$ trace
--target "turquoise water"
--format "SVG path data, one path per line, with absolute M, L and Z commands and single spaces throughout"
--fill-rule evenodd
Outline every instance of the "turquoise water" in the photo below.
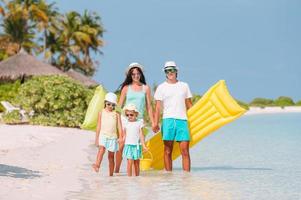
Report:
M 226 126 L 220 129 L 208 137 L 191 149 L 192 169 L 191 173 L 183 173 L 181 169 L 181 159 L 175 160 L 173 173 L 159 172 L 148 172 L 144 173 L 139 177 L 126 177 L 125 170 L 125 165 L 123 165 L 123 173 L 111 178 L 107 176 L 107 165 L 106 158 L 102 168 L 102 172 L 98 174 L 91 173 L 90 164 L 81 169 L 83 175 L 81 191 L 70 191 L 67 199 L 163 199 L 167 200 L 172 199 L 202 199 L 206 200 L 235 199 L 258 199 L 301 200 L 301 114 L 276 114 L 274 115 L 261 115 L 245 116 Z M 87 149 L 91 154 L 91 163 L 95 158 L 95 148 L 91 146 Z

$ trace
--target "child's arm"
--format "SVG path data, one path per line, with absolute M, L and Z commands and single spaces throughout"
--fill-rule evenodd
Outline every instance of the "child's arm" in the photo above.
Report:
M 98 117 L 97 125 L 95 139 L 95 145 L 98 146 L 99 146 L 99 136 L 101 128 L 101 112 L 99 112 Z
M 121 120 L 121 117 L 119 113 L 115 113 L 117 114 L 117 123 L 118 133 L 118 137 L 120 142 L 123 141 L 123 134 L 124 136 L 123 131 Z
M 139 131 L 140 142 L 142 143 L 142 146 L 145 151 L 148 151 L 148 148 L 146 147 L 144 134 L 143 135 L 142 126 Z

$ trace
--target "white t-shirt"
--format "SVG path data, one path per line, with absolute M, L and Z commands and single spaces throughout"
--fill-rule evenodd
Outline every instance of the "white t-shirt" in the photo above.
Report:
M 125 144 L 135 145 L 139 144 L 139 142 L 140 136 L 139 138 L 141 128 L 143 127 L 143 122 L 141 121 L 137 121 L 133 122 L 127 121 L 124 127 L 125 132 L 126 130 L 126 135 Z
M 158 86 L 154 95 L 155 100 L 159 100 L 162 101 L 163 107 L 163 118 L 169 118 L 182 119 L 187 120 L 185 99 L 193 97 L 192 96 L 192 95 L 189 87 L 187 83 L 179 81 L 177 83 L 173 84 L 165 82 L 161 84 Z

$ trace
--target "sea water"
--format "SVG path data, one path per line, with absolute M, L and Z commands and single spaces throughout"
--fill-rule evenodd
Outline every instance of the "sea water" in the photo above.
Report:
M 99 174 L 92 173 L 90 164 L 94 161 L 96 153 L 95 147 L 90 146 L 87 150 L 91 156 L 91 162 L 81 169 L 82 177 L 82 190 L 78 191 L 70 191 L 67 195 L 67 199 L 126 199 L 130 200 L 139 199 L 165 199 L 163 200 L 184 199 L 217 200 L 250 200 L 267 200 L 271 199 L 276 200 L 301 200 L 301 113 L 298 114 L 273 114 L 244 116 L 237 120 L 223 127 L 210 135 L 191 149 L 192 168 L 190 173 L 184 173 L 181 169 L 181 159 L 174 160 L 174 170 L 171 174 L 163 171 L 154 171 L 142 172 L 140 177 L 127 177 L 125 171 L 126 162 L 123 163 L 122 172 L 114 177 L 108 177 L 108 166 L 107 159 L 105 156 L 103 165 Z

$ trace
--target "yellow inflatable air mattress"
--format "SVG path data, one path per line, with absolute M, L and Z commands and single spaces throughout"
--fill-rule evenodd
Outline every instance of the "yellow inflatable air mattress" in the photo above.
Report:
M 194 146 L 194 145 L 217 129 L 239 117 L 245 112 L 245 109 L 239 106 L 235 100 L 231 96 L 228 91 L 224 80 L 220 80 L 206 92 L 202 98 L 192 107 L 187 112 L 189 127 L 191 136 L 190 147 Z M 153 156 L 152 168 L 159 170 L 164 168 L 163 151 L 164 151 L 163 144 L 161 137 L 161 133 L 158 133 L 147 142 L 148 147 Z M 174 160 L 180 156 L 180 151 L 178 143 L 174 142 L 173 155 L 172 159 Z M 147 157 L 146 153 L 144 157 Z
M 98 118 L 98 113 L 103 109 L 104 105 L 104 101 L 105 95 L 107 92 L 100 84 L 95 90 L 94 94 L 89 104 L 85 117 L 83 124 L 81 126 L 82 129 L 90 130 L 95 131 L 96 129 L 97 122 Z

